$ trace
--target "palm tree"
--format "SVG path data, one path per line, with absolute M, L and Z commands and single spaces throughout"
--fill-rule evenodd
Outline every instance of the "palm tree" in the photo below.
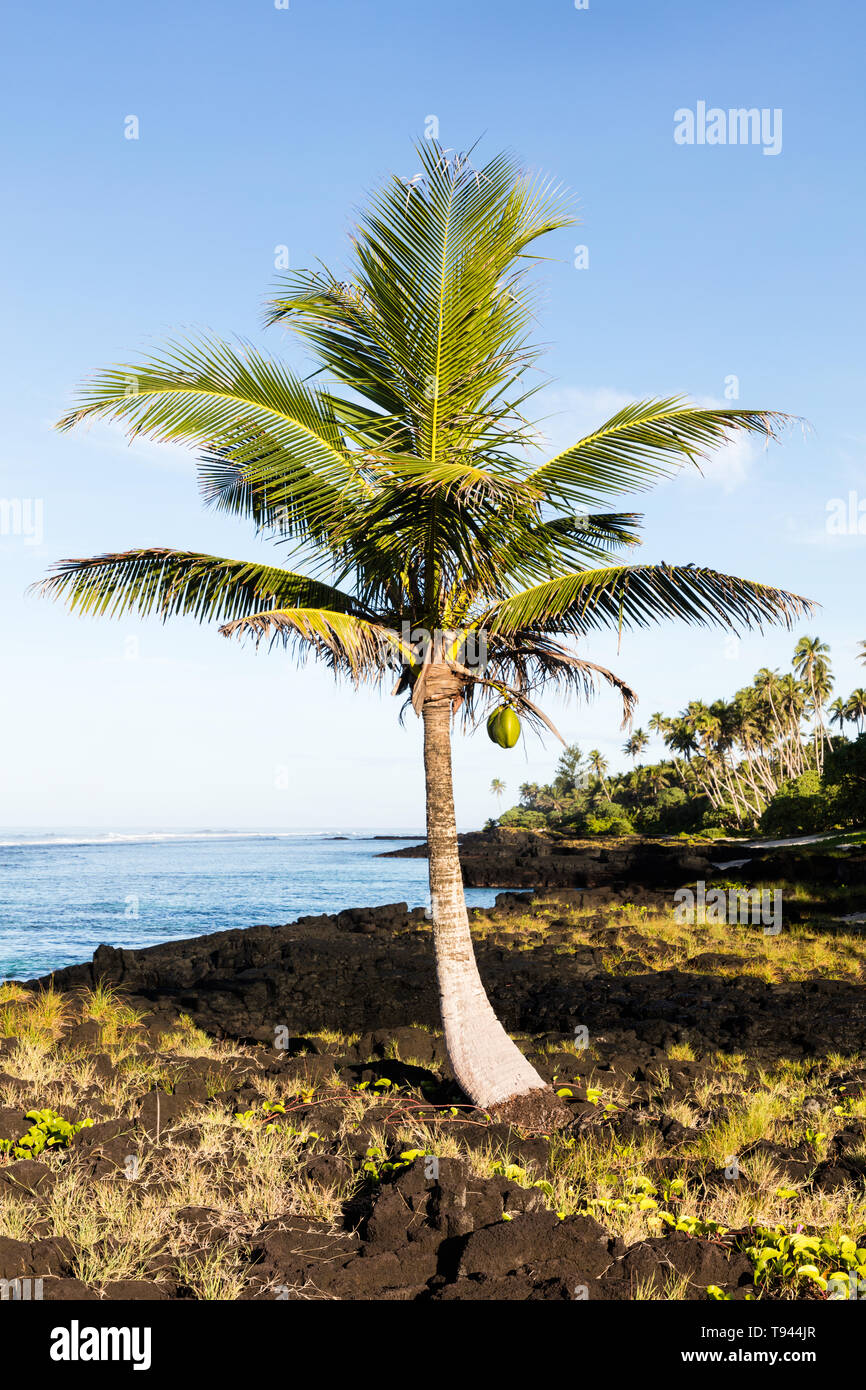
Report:
M 648 728 L 651 733 L 661 737 L 668 731 L 670 721 L 660 712 L 654 712 L 650 717 L 648 721 Z
M 596 778 L 604 792 L 606 799 L 610 802 L 611 798 L 605 778 L 605 774 L 608 769 L 608 763 L 599 749 L 592 749 L 587 756 L 587 764 L 590 771 Z
M 787 720 L 783 718 L 783 679 L 777 671 L 762 667 L 754 677 L 753 688 L 759 702 L 759 718 L 762 714 L 766 732 L 764 736 L 769 739 L 777 776 L 775 780 L 776 786 L 792 774 L 792 759 L 788 745 L 789 725 Z M 799 748 L 799 725 L 798 721 L 797 738 Z
M 863 730 L 863 725 L 866 720 L 866 689 L 858 688 L 853 691 L 845 703 L 845 716 L 847 720 L 856 723 L 859 736 Z
M 819 774 L 823 767 L 823 745 L 826 732 L 823 717 L 823 706 L 832 688 L 832 683 L 829 660 L 830 648 L 817 637 L 802 636 L 796 644 L 793 660 L 794 670 L 809 690 L 812 710 L 815 716 L 814 746 L 816 765 Z
M 782 723 L 782 752 L 787 768 L 787 776 L 798 776 L 805 770 L 801 732 L 801 724 L 806 711 L 808 696 L 807 687 L 793 675 L 787 673 L 779 679 L 777 698 L 779 712 Z
M 734 776 L 745 779 L 753 796 L 752 809 L 757 820 L 770 799 L 778 788 L 764 753 L 764 744 L 767 736 L 766 723 L 766 711 L 754 687 L 746 687 L 736 693 L 730 707 L 731 715 L 731 726 L 735 743 L 742 748 L 745 756 L 735 767 Z
M 635 761 L 649 742 L 649 736 L 641 729 L 637 729 L 630 736 L 623 747 L 623 752 Z
M 490 791 L 497 799 L 500 804 L 506 788 L 506 783 L 497 777 L 491 780 Z
M 636 782 L 639 791 L 648 793 L 652 800 L 657 799 L 660 792 L 670 786 L 671 778 L 671 772 L 669 764 L 663 762 L 658 764 L 651 764 L 635 770 Z
M 459 864 L 452 781 L 451 726 L 457 711 L 470 727 L 505 700 L 535 728 L 552 727 L 532 697 L 549 685 L 583 695 L 605 680 L 619 692 L 627 719 L 636 697 L 623 680 L 577 655 L 572 643 L 596 630 L 644 627 L 668 618 L 735 628 L 791 621 L 810 606 L 794 594 L 692 565 L 633 564 L 614 555 L 637 542 L 638 516 L 603 509 L 622 490 L 644 488 L 747 431 L 774 436 L 784 417 L 758 410 L 699 408 L 680 398 L 638 401 L 538 467 L 522 461 L 537 434 L 522 412 L 531 390 L 522 383 L 538 352 L 527 341 L 535 306 L 526 278 L 538 238 L 575 221 L 558 190 L 524 176 L 504 154 L 480 168 L 430 142 L 420 143 L 421 172 L 408 181 L 393 177 L 376 195 L 353 235 L 351 279 L 321 269 L 287 276 L 269 307 L 268 321 L 295 330 L 315 354 L 315 383 L 256 350 L 209 338 L 176 341 L 136 363 L 107 368 L 87 382 L 60 429 L 98 418 L 126 422 L 130 435 L 185 444 L 196 451 L 204 500 L 291 549 L 299 569 L 154 547 L 59 562 L 43 587 L 80 612 L 117 616 L 131 612 L 218 621 L 222 633 L 314 656 L 356 685 L 398 672 L 395 689 L 423 720 L 430 891 L 438 982 L 446 1044 L 455 1076 L 471 1100 L 500 1114 L 543 1114 L 555 1098 L 495 1017 L 476 967 Z
M 848 717 L 846 710 L 846 703 L 839 695 L 832 702 L 829 707 L 830 716 L 829 721 L 830 726 L 836 726 L 841 732 Z
M 856 659 L 862 664 L 866 664 L 866 640 L 858 642 L 859 652 Z
M 693 729 L 687 719 L 683 716 L 668 720 L 668 727 L 664 735 L 664 743 L 675 752 L 681 753 L 688 763 L 698 750 L 698 745 Z
M 542 789 L 538 784 L 532 783 L 520 784 L 519 791 L 520 805 L 527 809 L 534 809 L 537 805 Z

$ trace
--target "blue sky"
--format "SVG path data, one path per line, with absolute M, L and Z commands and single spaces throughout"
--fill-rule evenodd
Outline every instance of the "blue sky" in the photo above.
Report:
M 252 558 L 265 551 L 240 525 L 200 509 L 190 458 L 179 450 L 127 443 L 108 426 L 61 436 L 51 429 L 83 375 L 175 332 L 198 328 L 244 336 L 302 366 L 299 349 L 279 332 L 261 330 L 261 301 L 274 276 L 275 247 L 287 245 L 292 265 L 343 264 L 354 210 L 387 172 L 416 173 L 413 145 L 434 115 L 446 147 L 513 148 L 528 165 L 552 173 L 578 195 L 583 226 L 550 237 L 538 330 L 551 383 L 538 403 L 552 447 L 570 442 L 629 398 L 680 393 L 721 402 L 729 376 L 739 378 L 739 404 L 790 411 L 811 423 L 768 450 L 736 446 L 706 470 L 625 502 L 647 512 L 643 559 L 704 563 L 802 592 L 824 607 L 794 634 L 773 631 L 732 646 L 722 634 L 665 626 L 645 635 L 598 639 L 586 653 L 621 673 L 640 693 L 639 717 L 731 693 L 761 665 L 786 665 L 798 633 L 817 632 L 831 644 L 840 693 L 866 681 L 853 653 L 866 632 L 862 585 L 866 536 L 827 533 L 827 503 L 852 491 L 866 504 L 866 431 L 860 411 L 863 378 L 864 14 L 855 4 L 732 0 L 723 5 L 558 0 L 423 4 L 377 0 L 194 0 L 74 7 L 49 1 L 7 20 L 8 75 L 4 87 L 8 205 L 2 233 L 8 312 L 0 499 L 42 508 L 41 539 L 9 518 L 0 537 L 0 593 L 6 677 L 0 698 L 5 735 L 0 822 L 10 826 L 418 826 L 424 818 L 419 726 L 398 727 L 396 700 L 335 688 L 325 672 L 239 647 L 192 623 L 81 620 L 24 592 L 54 559 L 155 543 Z M 499 751 L 481 734 L 455 746 L 458 819 L 468 828 L 495 811 L 488 783 L 547 779 L 558 756 L 553 744 Z M 782 151 L 767 156 L 759 145 L 677 145 L 674 112 L 707 107 L 782 110 Z M 546 704 L 565 737 L 623 764 L 616 703 L 605 696 L 589 707 Z M 574 246 L 588 246 L 589 268 L 574 268 Z M 139 139 L 124 138 L 129 115 L 139 118 Z

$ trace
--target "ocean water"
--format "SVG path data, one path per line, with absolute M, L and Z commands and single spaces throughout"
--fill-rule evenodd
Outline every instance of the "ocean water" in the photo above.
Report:
M 403 901 L 414 907 L 428 904 L 426 859 L 381 859 L 376 855 L 412 842 L 404 838 L 373 838 L 374 832 L 278 832 L 188 831 L 12 833 L 0 830 L 0 979 L 28 979 L 90 958 L 100 942 L 129 949 L 232 928 L 289 922 L 303 915 Z M 496 889 L 467 890 L 467 903 L 476 906 L 490 905 Z

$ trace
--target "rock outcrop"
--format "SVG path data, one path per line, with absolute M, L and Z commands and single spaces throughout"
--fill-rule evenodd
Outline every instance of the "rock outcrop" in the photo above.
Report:
M 866 886 L 866 847 L 860 847 L 843 858 L 816 845 L 760 848 L 746 847 L 742 841 L 685 842 L 651 840 L 636 836 L 610 840 L 575 839 L 533 830 L 500 828 L 460 835 L 460 857 L 466 887 L 591 889 L 605 886 L 627 889 L 633 902 L 641 890 L 671 889 L 723 873 L 736 878 L 773 883 L 794 882 Z M 426 857 L 426 844 L 422 843 L 387 852 L 382 857 Z

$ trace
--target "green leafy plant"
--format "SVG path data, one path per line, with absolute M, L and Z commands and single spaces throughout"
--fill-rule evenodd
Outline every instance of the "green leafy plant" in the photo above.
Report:
M 381 1148 L 377 1146 L 371 1146 L 366 1150 L 365 1161 L 361 1168 L 368 1181 L 377 1184 L 395 1177 L 412 1166 L 416 1159 L 428 1156 L 428 1151 L 420 1149 L 408 1149 L 401 1151 L 396 1159 L 390 1160 L 386 1158 Z
M 758 1227 L 754 1230 L 755 1241 L 743 1247 L 754 1268 L 755 1283 L 762 1285 L 783 1283 L 794 1284 L 806 1280 L 825 1293 L 833 1280 L 834 1296 L 839 1298 L 843 1283 L 847 1288 L 852 1272 L 859 1279 L 866 1277 L 866 1247 L 859 1246 L 852 1236 L 843 1233 L 836 1241 L 818 1234 L 811 1235 L 798 1231 L 788 1234 L 781 1225 L 774 1228 Z
M 75 1122 L 69 1122 L 49 1108 L 28 1111 L 25 1118 L 32 1121 L 31 1126 L 19 1140 L 0 1140 L 0 1152 L 16 1159 L 32 1158 L 48 1150 L 66 1148 L 74 1137 L 81 1129 L 92 1126 L 94 1121 L 88 1118 Z
M 275 1133 L 301 1136 L 306 1140 L 318 1140 L 323 1137 L 316 1132 L 307 1130 L 305 1126 L 296 1126 L 287 1122 L 281 1124 L 274 1120 L 270 1120 L 269 1116 L 286 1114 L 286 1106 L 281 1102 L 262 1101 L 259 1109 L 252 1107 L 244 1111 L 234 1113 L 234 1120 L 240 1128 L 251 1130 L 263 1127 L 265 1135 Z

